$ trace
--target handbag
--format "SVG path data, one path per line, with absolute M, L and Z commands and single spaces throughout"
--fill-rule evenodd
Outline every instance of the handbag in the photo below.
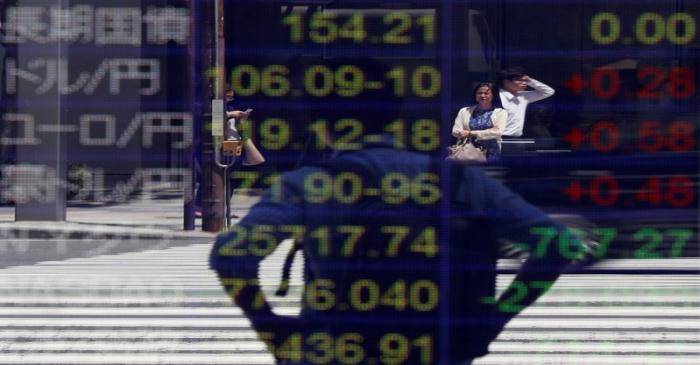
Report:
M 448 148 L 448 153 L 447 160 L 461 161 L 475 163 L 484 163 L 487 161 L 485 148 L 475 146 L 469 138 L 463 138 L 465 139 L 460 139 L 453 145 Z

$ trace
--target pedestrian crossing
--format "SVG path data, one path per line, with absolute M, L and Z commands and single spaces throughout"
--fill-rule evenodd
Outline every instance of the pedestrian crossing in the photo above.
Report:
M 0 364 L 273 364 L 273 359 L 251 329 L 249 322 L 223 292 L 215 275 L 206 267 L 210 244 L 194 244 L 188 246 L 40 263 L 0 270 Z M 689 270 L 662 274 L 591 273 L 564 275 L 548 293 L 514 320 L 491 346 L 491 354 L 474 362 L 478 365 L 497 364 L 700 364 L 700 279 L 696 272 L 700 259 L 673 259 L 669 260 L 619 260 L 600 263 L 599 267 L 632 270 L 648 267 L 673 270 Z M 277 314 L 298 315 L 302 267 L 299 259 L 294 262 L 290 294 L 283 299 L 272 295 L 279 282 L 279 268 L 286 254 L 285 244 L 261 265 L 261 280 Z M 513 278 L 510 273 L 498 277 L 499 291 Z M 508 269 L 508 261 L 500 266 Z

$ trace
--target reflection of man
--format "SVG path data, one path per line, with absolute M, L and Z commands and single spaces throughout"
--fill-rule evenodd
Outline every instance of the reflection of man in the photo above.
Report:
M 232 87 L 227 86 L 225 93 L 226 103 L 225 107 L 227 120 L 227 139 L 233 140 L 237 140 L 248 139 L 242 136 L 238 130 L 236 124 L 243 122 L 250 115 L 246 111 L 238 110 L 238 107 Z
M 244 158 L 243 165 L 257 165 L 262 163 L 266 160 L 264 158 L 248 135 L 239 130 L 241 123 L 248 118 L 251 112 L 239 110 L 238 104 L 235 98 L 233 88 L 228 86 L 225 93 L 226 101 L 226 117 L 228 118 L 227 123 L 228 122 L 226 135 L 228 140 L 241 140 L 243 144 Z
M 525 122 L 525 116 L 528 104 L 544 99 L 551 96 L 555 93 L 554 89 L 547 85 L 529 77 L 521 67 L 514 67 L 503 70 L 499 75 L 500 83 L 500 99 L 503 107 L 508 113 L 508 118 L 503 137 L 518 137 L 522 136 Z M 528 86 L 534 90 L 527 90 Z
M 341 152 L 329 162 L 283 174 L 280 180 L 231 231 L 218 237 L 211 253 L 210 265 L 217 273 L 226 291 L 250 320 L 252 325 L 279 363 L 318 364 L 469 364 L 472 359 L 488 353 L 488 346 L 509 320 L 544 293 L 569 262 L 559 250 L 557 242 L 564 240 L 573 246 L 578 244 L 560 225 L 477 168 L 434 160 L 426 155 L 392 148 L 394 142 L 384 136 L 373 138 L 359 151 Z M 291 236 L 301 243 L 305 259 L 305 283 L 301 315 L 295 318 L 275 315 L 258 285 L 258 264 L 283 240 Z M 512 240 L 530 248 L 531 253 L 504 294 L 494 299 L 499 239 Z

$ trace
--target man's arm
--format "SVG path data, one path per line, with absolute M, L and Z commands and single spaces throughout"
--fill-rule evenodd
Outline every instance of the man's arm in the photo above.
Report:
M 503 325 L 546 292 L 563 271 L 573 260 L 576 252 L 580 252 L 581 243 L 560 224 L 553 220 L 538 208 L 528 203 L 500 183 L 493 181 L 496 185 L 490 187 L 488 193 L 491 198 L 488 205 L 488 209 L 494 212 L 493 222 L 497 235 L 501 238 L 515 242 L 529 251 L 530 255 L 520 268 L 513 281 L 498 299 L 496 303 L 496 308 L 502 315 Z
M 257 278 L 259 262 L 273 252 L 281 241 L 291 236 L 294 231 L 291 227 L 300 227 L 302 214 L 301 206 L 292 203 L 296 192 L 293 184 L 278 182 L 279 186 L 273 186 L 237 225 L 217 238 L 210 255 L 210 267 L 216 271 L 223 286 L 231 298 L 243 311 L 250 320 L 254 329 L 259 332 L 272 331 L 288 326 L 292 320 L 274 314 L 264 296 Z
M 525 91 L 518 94 L 522 96 L 529 102 L 535 102 L 549 97 L 555 94 L 555 90 L 549 86 L 537 80 L 532 78 L 528 78 L 527 85 L 535 90 Z
M 242 120 L 247 118 L 248 117 L 248 113 L 239 110 L 235 110 L 233 111 L 227 111 L 226 114 L 228 118 L 233 118 L 240 119 Z

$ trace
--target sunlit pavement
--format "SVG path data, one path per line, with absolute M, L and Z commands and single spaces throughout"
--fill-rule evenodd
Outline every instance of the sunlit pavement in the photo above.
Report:
M 208 243 L 143 251 L 45 262 L 0 269 L 0 364 L 272 364 L 272 358 L 250 328 L 249 323 L 223 292 L 214 274 L 207 267 Z M 475 364 L 689 364 L 700 362 L 700 281 L 697 272 L 700 259 L 666 259 L 662 260 L 623 260 L 602 262 L 599 273 L 566 275 L 534 306 L 512 321 L 491 348 L 491 355 L 477 360 Z M 274 290 L 279 276 L 279 267 L 286 251 L 282 248 L 264 262 L 260 277 L 269 293 Z M 301 266 L 294 264 L 291 294 L 282 301 L 275 299 L 276 311 L 292 315 L 298 312 L 298 304 Z M 512 277 L 502 274 L 497 282 L 501 290 Z M 632 274 L 641 268 L 663 270 L 646 274 Z

